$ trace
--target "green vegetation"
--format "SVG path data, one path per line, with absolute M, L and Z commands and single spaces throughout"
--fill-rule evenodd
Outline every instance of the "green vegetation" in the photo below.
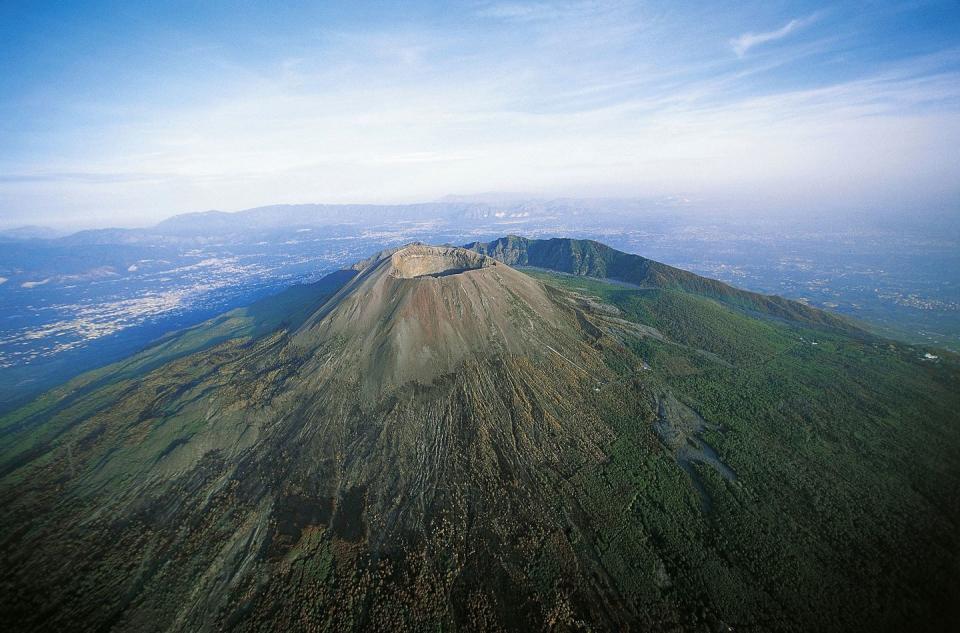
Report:
M 639 390 L 672 391 L 722 430 L 709 433 L 708 440 L 739 478 L 730 484 L 709 468 L 698 467 L 713 504 L 710 514 L 697 513 L 693 490 L 676 469 L 666 467 L 630 438 L 638 420 L 632 411 L 623 416 L 609 462 L 592 477 L 635 491 L 629 507 L 642 521 L 614 521 L 619 540 L 630 536 L 664 559 L 668 575 L 681 574 L 668 593 L 686 602 L 685 613 L 707 614 L 743 628 L 837 630 L 947 630 L 956 614 L 960 515 L 960 483 L 960 422 L 958 418 L 960 363 L 946 352 L 938 367 L 920 359 L 923 350 L 886 341 L 852 338 L 839 332 L 753 318 L 709 299 L 679 291 L 632 289 L 597 281 L 528 270 L 546 283 L 592 296 L 620 309 L 626 318 L 657 327 L 670 341 L 628 339 L 623 355 L 642 357 L 652 369 L 637 377 Z M 617 487 L 584 484 L 600 495 Z M 698 349 L 716 354 L 723 363 L 703 355 Z
M 821 631 L 949 631 L 960 600 L 960 358 L 941 351 L 936 362 L 922 359 L 924 350 L 872 337 L 839 318 L 784 300 L 753 295 L 590 242 L 506 239 L 474 248 L 512 262 L 561 271 L 525 270 L 527 277 L 498 265 L 420 279 L 396 278 L 389 258 L 373 258 L 358 271 L 302 288 L 166 339 L 129 360 L 80 377 L 0 420 L 0 608 L 14 628 L 132 630 L 532 630 Z M 634 284 L 604 282 L 605 274 Z

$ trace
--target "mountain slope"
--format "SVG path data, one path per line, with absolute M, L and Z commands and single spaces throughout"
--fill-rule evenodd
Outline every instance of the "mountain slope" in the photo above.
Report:
M 955 358 L 921 361 L 917 350 L 848 334 L 814 319 L 760 318 L 692 287 L 641 288 L 540 271 L 523 272 L 471 250 L 415 245 L 380 254 L 318 287 L 175 337 L 108 372 L 70 384 L 0 422 L 5 451 L 0 456 L 0 609 L 15 628 L 106 630 L 476 629 L 812 630 L 939 630 L 956 602 L 960 471 L 960 372 Z M 561 257 L 550 262 L 562 271 L 586 270 Z
M 609 373 L 578 324 L 575 313 L 526 276 L 469 252 L 438 249 L 437 261 L 423 265 L 420 247 L 411 247 L 363 271 L 300 327 L 242 344 L 228 342 L 149 372 L 135 384 L 120 381 L 88 395 L 47 423 L 65 429 L 49 451 L 6 477 L 4 526 L 25 521 L 33 527 L 6 543 L 18 587 L 30 590 L 17 613 L 24 623 L 62 626 L 76 620 L 141 628 L 153 621 L 188 628 L 211 626 L 245 609 L 274 609 L 270 591 L 280 591 L 300 559 L 336 555 L 338 571 L 359 582 L 375 564 L 396 567 L 381 590 L 389 596 L 369 618 L 384 626 L 404 612 L 411 623 L 456 617 L 435 612 L 451 588 L 438 578 L 423 577 L 455 563 L 473 568 L 468 577 L 499 578 L 497 557 L 514 548 L 511 535 L 532 525 L 558 523 L 545 506 L 542 485 L 600 455 L 597 443 L 605 436 L 597 414 L 571 417 L 570 408 L 589 393 L 589 371 Z M 533 587 L 493 594 L 500 604 L 462 604 L 456 620 L 484 617 L 521 622 L 542 618 L 541 607 L 523 603 Z M 502 543 L 467 562 L 468 550 L 448 551 L 442 564 L 426 552 L 476 531 L 484 543 Z M 344 601 L 356 589 L 348 582 L 329 595 L 327 619 L 344 626 L 361 615 Z M 66 477 L 71 491 L 52 518 L 36 505 Z M 90 569 L 93 591 L 72 593 L 76 568 Z M 136 608 L 123 596 L 149 578 L 149 585 L 136 593 Z M 53 616 L 37 603 L 59 595 Z M 121 561 L 140 558 L 138 570 L 126 569 Z M 478 266 L 448 274 L 447 257 L 454 266 Z M 402 596 L 411 581 L 423 594 Z M 442 342 L 425 355 L 429 341 Z
M 508 236 L 488 243 L 474 242 L 464 247 L 490 256 L 509 265 L 537 267 L 583 276 L 616 279 L 643 287 L 680 290 L 720 300 L 730 305 L 768 315 L 802 323 L 841 329 L 851 333 L 863 333 L 851 323 L 835 315 L 780 297 L 754 293 L 738 289 L 719 281 L 707 278 L 636 255 L 621 252 L 595 241 L 560 238 L 536 240 L 515 236 Z

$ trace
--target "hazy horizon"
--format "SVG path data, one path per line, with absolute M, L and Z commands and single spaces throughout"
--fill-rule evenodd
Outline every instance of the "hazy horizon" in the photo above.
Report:
M 423 205 L 437 205 L 469 203 L 503 210 L 519 209 L 521 205 L 547 205 L 563 203 L 566 212 L 588 213 L 599 221 L 623 222 L 633 218 L 637 221 L 670 217 L 686 226 L 714 224 L 731 227 L 748 224 L 775 229 L 807 230 L 819 227 L 826 231 L 833 230 L 869 229 L 908 230 L 920 234 L 933 234 L 945 231 L 960 232 L 960 215 L 949 210 L 908 214 L 896 209 L 853 208 L 839 214 L 831 208 L 808 208 L 801 210 L 778 210 L 766 214 L 748 206 L 744 208 L 718 203 L 711 204 L 674 197 L 652 198 L 556 197 L 485 192 L 473 195 L 452 194 L 434 199 L 316 201 L 291 202 L 259 205 L 251 207 L 192 209 L 147 215 L 115 214 L 104 216 L 77 216 L 24 219 L 0 217 L 0 233 L 33 229 L 51 232 L 51 237 L 60 237 L 83 231 L 110 229 L 149 229 L 175 217 L 200 215 L 208 213 L 236 214 L 272 207 L 341 207 L 346 210 L 352 207 L 376 206 L 401 208 Z M 436 220 L 438 216 L 426 214 L 418 219 L 425 221 Z M 351 216 L 345 215 L 342 222 L 351 223 Z
M 687 198 L 706 213 L 718 210 L 788 217 L 800 214 L 879 214 L 911 218 L 956 216 L 960 197 L 960 6 L 951 2 L 814 4 L 810 2 L 671 5 L 614 0 L 590 2 L 488 2 L 274 7 L 266 5 L 136 8 L 117 3 L 86 3 L 83 7 L 5 6 L 0 27 L 0 225 L 144 226 L 180 213 L 210 209 L 236 210 L 281 203 L 411 203 L 474 192 L 523 190 L 541 198 Z

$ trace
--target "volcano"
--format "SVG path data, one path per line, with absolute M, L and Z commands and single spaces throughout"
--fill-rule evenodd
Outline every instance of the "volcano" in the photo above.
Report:
M 540 622 L 547 616 L 530 597 L 542 591 L 514 576 L 508 561 L 521 559 L 537 537 L 563 533 L 578 521 L 553 505 L 566 477 L 605 458 L 600 445 L 609 440 L 592 388 L 613 378 L 594 345 L 597 332 L 565 295 L 493 259 L 465 249 L 414 245 L 382 254 L 356 267 L 355 275 L 295 329 L 240 344 L 225 345 L 162 367 L 81 424 L 79 443 L 63 442 L 72 456 L 43 471 L 51 483 L 63 475 L 78 482 L 81 497 L 70 501 L 71 527 L 89 552 L 71 551 L 69 538 L 42 554 L 64 559 L 109 551 L 106 561 L 81 563 L 105 569 L 152 551 L 151 562 L 137 574 L 152 578 L 151 602 L 192 605 L 176 622 L 187 628 L 216 628 L 244 609 L 254 616 L 259 604 L 276 605 L 274 580 L 333 565 L 369 587 L 366 622 L 386 628 L 407 620 L 426 625 L 450 609 L 455 621 Z M 354 586 L 338 585 L 324 600 L 328 620 L 344 627 L 355 621 Z M 114 595 L 115 607 L 124 617 L 123 627 L 148 629 L 155 610 L 133 608 Z M 578 560 L 568 544 L 556 543 L 559 572 L 574 576 Z M 65 627 L 74 614 L 104 607 L 85 601 L 63 610 Z
M 325 307 L 310 318 L 292 338 L 292 347 L 317 360 L 335 356 L 330 368 L 361 383 L 366 400 L 414 380 L 430 385 L 436 377 L 453 372 L 468 360 L 483 361 L 491 358 L 524 357 L 536 361 L 550 354 L 551 349 L 571 347 L 580 337 L 570 323 L 570 309 L 549 298 L 547 289 L 533 279 L 489 257 L 465 249 L 414 245 L 378 257 L 360 267 L 359 273 Z
M 464 248 L 415 244 L 384 251 L 342 272 L 169 337 L 122 363 L 89 373 L 0 420 L 4 443 L 0 458 L 0 602 L 6 621 L 19 630 L 452 630 L 627 629 L 701 630 L 883 627 L 903 622 L 940 624 L 938 605 L 954 590 L 957 503 L 930 504 L 957 483 L 956 370 L 908 360 L 913 352 L 873 337 L 841 318 L 781 299 L 756 295 L 593 243 L 510 239 Z M 911 516 L 923 518 L 924 530 L 897 541 L 898 561 L 878 573 L 849 559 L 886 552 Z M 881 614 L 866 616 L 876 595 L 890 595 L 915 582 Z M 881 508 L 863 501 L 882 491 L 887 505 Z M 857 526 L 853 551 L 845 538 L 847 526 Z M 831 389 L 824 401 L 796 396 Z M 863 442 L 859 457 L 842 449 Z M 910 459 L 909 472 L 892 468 Z

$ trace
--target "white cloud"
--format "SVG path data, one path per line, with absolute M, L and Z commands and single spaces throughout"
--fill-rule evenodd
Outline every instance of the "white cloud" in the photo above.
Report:
M 874 63 L 843 75 L 822 72 L 815 83 L 792 82 L 778 71 L 836 45 L 836 38 L 809 40 L 750 59 L 701 51 L 705 40 L 724 48 L 729 25 L 709 25 L 710 36 L 634 11 L 632 2 L 602 1 L 580 3 L 483 5 L 490 18 L 510 21 L 512 26 L 482 32 L 410 27 L 383 31 L 357 30 L 324 35 L 324 46 L 301 48 L 250 71 L 227 72 L 215 88 L 186 103 L 146 109 L 141 116 L 121 115 L 56 135 L 59 152 L 34 160 L 0 161 L 0 206 L 47 209 L 86 218 L 96 211 L 110 224 L 145 223 L 180 211 L 209 208 L 238 209 L 265 204 L 307 202 L 406 202 L 476 191 L 526 191 L 554 195 L 666 195 L 685 190 L 703 199 L 739 188 L 744 200 L 783 192 L 782 207 L 793 204 L 786 191 L 835 199 L 888 186 L 911 192 L 958 190 L 960 167 L 950 157 L 960 140 L 960 51 Z M 747 33 L 731 43 L 738 52 L 790 35 L 818 18 L 799 18 L 770 33 Z M 765 83 L 774 74 L 783 81 Z
M 593 34 L 601 38 L 610 36 L 611 26 L 628 26 L 636 14 L 637 3 L 630 0 L 574 0 L 563 2 L 507 2 L 487 4 L 477 11 L 477 15 L 481 17 L 521 24 L 526 23 L 549 23 L 551 28 L 561 31 L 553 34 L 566 38 L 571 34 L 563 25 L 578 29 L 574 39 L 589 39 Z M 594 31 L 598 26 L 602 31 L 598 33 Z
M 499 3 L 485 7 L 478 12 L 480 16 L 508 20 L 531 20 L 544 19 L 556 16 L 556 9 L 545 3 Z
M 741 35 L 731 40 L 730 44 L 737 56 L 742 57 L 752 48 L 756 46 L 784 38 L 802 28 L 806 27 L 818 18 L 820 14 L 813 14 L 804 18 L 800 18 L 791 20 L 781 28 L 772 31 L 757 33 L 749 32 Z

